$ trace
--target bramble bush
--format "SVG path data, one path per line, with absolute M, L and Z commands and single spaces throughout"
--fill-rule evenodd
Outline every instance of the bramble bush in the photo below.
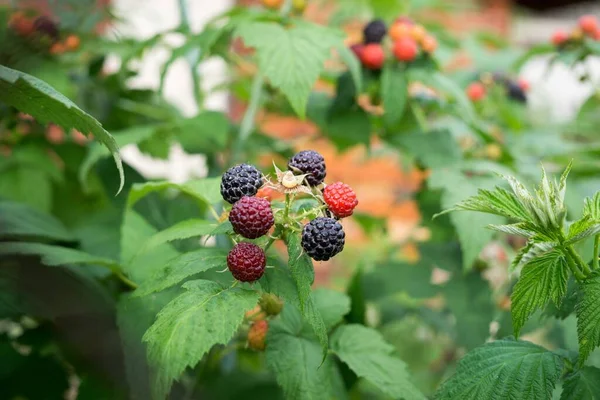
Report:
M 263 0 L 259 6 L 237 7 L 211 20 L 201 32 L 191 30 L 185 1 L 181 1 L 180 26 L 145 40 L 109 40 L 97 32 L 113 15 L 86 2 L 71 1 L 48 16 L 33 10 L 1 8 L 0 69 L 0 398 L 98 398 L 171 399 L 255 397 L 301 399 L 600 399 L 600 272 L 600 194 L 597 190 L 600 148 L 595 129 L 599 105 L 597 93 L 590 97 L 574 120 L 560 125 L 531 112 L 526 103 L 533 84 L 517 76 L 521 66 L 541 53 L 574 67 L 600 52 L 597 19 L 585 15 L 571 34 L 558 32 L 546 43 L 523 52 L 493 35 L 475 34 L 460 41 L 421 14 L 421 8 L 444 7 L 443 2 L 342 1 L 327 27 L 308 21 L 305 1 Z M 257 121 L 262 111 L 309 119 L 341 153 L 353 147 L 401 155 L 404 166 L 426 172 L 426 180 L 414 195 L 424 228 L 415 262 L 399 256 L 384 220 L 354 210 L 363 201 L 350 185 L 327 179 L 328 161 L 315 149 L 297 150 L 288 142 L 265 135 Z M 146 179 L 119 156 L 119 147 L 134 144 L 152 158 L 168 158 L 170 146 L 177 143 L 188 153 L 206 155 L 207 173 L 182 183 Z M 248 105 L 238 124 L 222 113 L 206 109 L 199 65 L 217 56 L 230 66 L 232 80 L 212 91 L 228 90 Z M 162 98 L 164 83 L 174 62 L 182 58 L 188 64 L 197 114 L 188 118 Z M 148 50 L 167 46 L 170 56 L 161 67 L 158 90 L 131 89 L 127 82 L 138 74 L 134 65 Z M 351 277 L 342 291 L 314 286 L 314 262 L 335 258 Z M 352 219 L 369 237 L 368 250 L 345 257 L 347 220 Z M 340 27 L 357 17 L 366 22 L 359 43 L 349 43 Z M 473 69 L 450 70 L 445 67 L 459 48 L 469 52 Z M 114 72 L 106 68 L 108 53 L 119 55 L 121 66 Z M 168 36 L 182 36 L 181 44 L 172 48 Z M 530 191 L 543 161 L 541 182 Z M 317 80 L 334 90 L 318 90 Z M 558 180 L 550 177 L 565 166 Z

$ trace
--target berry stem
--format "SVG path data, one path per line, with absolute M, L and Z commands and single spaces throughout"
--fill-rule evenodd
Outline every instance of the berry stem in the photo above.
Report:
M 577 266 L 569 250 L 568 251 L 568 246 L 564 248 L 564 254 L 565 254 L 568 265 L 576 279 L 580 282 L 582 282 L 586 277 Z
M 289 213 L 291 204 L 291 196 L 288 194 L 286 194 L 285 200 L 284 219 L 287 223 L 287 221 L 289 217 Z

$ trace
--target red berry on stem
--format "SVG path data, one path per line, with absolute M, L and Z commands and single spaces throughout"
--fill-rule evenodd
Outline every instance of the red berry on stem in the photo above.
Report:
M 336 183 L 329 185 L 325 188 L 323 193 L 325 202 L 332 213 L 339 218 L 344 218 L 352 215 L 354 208 L 359 204 L 355 193 L 350 186 L 341 182 L 336 182 Z
M 266 234 L 274 223 L 274 218 L 272 210 L 270 206 L 270 202 L 264 198 L 243 196 L 239 201 L 235 203 L 230 212 L 229 219 L 233 227 L 235 233 L 239 234 L 248 239 L 255 239 Z
M 381 69 L 385 61 L 385 54 L 383 49 L 380 44 L 367 44 L 363 49 L 361 55 L 361 60 L 364 66 L 369 69 L 376 70 Z
M 266 264 L 266 257 L 264 251 L 258 246 L 254 244 L 246 242 L 241 242 L 236 245 L 229 253 L 227 257 L 227 265 L 234 278 L 242 282 L 253 282 L 261 278 L 265 270 Z
M 265 350 L 266 344 L 265 342 L 268 330 L 268 321 L 262 320 L 254 323 L 251 327 L 248 333 L 248 344 L 249 348 L 259 351 Z
M 408 62 L 413 61 L 416 57 L 418 53 L 418 46 L 415 40 L 408 38 L 404 38 L 394 43 L 393 52 L 397 59 L 401 61 Z
M 598 30 L 598 20 L 595 16 L 591 15 L 585 15 L 579 18 L 579 26 L 584 33 L 588 35 L 593 37 L 596 33 Z
M 559 30 L 557 32 L 556 30 L 552 36 L 552 43 L 556 46 L 560 46 L 566 42 L 569 38 L 569 36 L 565 31 Z
M 466 92 L 469 98 L 473 101 L 479 101 L 483 99 L 485 97 L 486 93 L 486 89 L 484 85 L 482 83 L 478 82 L 472 82 L 467 88 Z

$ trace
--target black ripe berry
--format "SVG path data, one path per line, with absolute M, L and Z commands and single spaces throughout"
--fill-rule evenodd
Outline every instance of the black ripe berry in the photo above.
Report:
M 221 186 L 220 188 L 222 197 L 232 205 L 244 196 L 254 196 L 263 184 L 263 180 L 262 175 L 256 167 L 246 164 L 242 164 L 232 167 L 226 171 L 222 177 Z
M 323 156 L 312 150 L 304 150 L 293 156 L 288 162 L 288 168 L 298 174 L 307 174 L 306 180 L 310 186 L 316 186 L 322 183 L 326 175 L 326 167 Z
M 365 44 L 374 43 L 381 43 L 383 39 L 387 32 L 386 24 L 380 19 L 376 19 L 368 23 L 365 27 L 363 31 L 364 42 Z
M 527 99 L 526 93 L 525 92 L 519 84 L 518 82 L 512 81 L 508 81 L 506 85 L 506 87 L 507 93 L 509 98 L 515 101 L 523 103 L 526 103 Z
M 54 41 L 59 40 L 59 30 L 58 26 L 54 21 L 49 18 L 45 16 L 39 16 L 34 22 L 34 30 L 38 33 L 46 36 L 50 38 Z
M 310 257 L 317 261 L 324 261 L 328 260 L 343 250 L 345 242 L 345 234 L 342 225 L 334 219 L 326 217 L 320 217 L 311 221 L 303 227 L 302 238 L 301 244 L 304 250 Z

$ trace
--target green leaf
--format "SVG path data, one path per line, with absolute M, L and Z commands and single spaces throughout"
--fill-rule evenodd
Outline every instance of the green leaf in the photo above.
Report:
M 226 147 L 230 125 L 229 121 L 223 113 L 212 111 L 205 111 L 194 117 L 189 119 L 178 120 L 176 125 L 177 131 L 177 139 L 187 153 L 191 153 L 216 152 L 222 150 Z
M 362 79 L 362 75 L 361 66 L 360 62 L 352 51 L 346 46 L 344 42 L 341 42 L 336 48 L 340 57 L 348 67 L 350 73 L 353 81 L 354 89 L 355 93 L 361 93 L 363 84 Z
M 589 215 L 592 219 L 596 220 L 600 220 L 600 191 L 598 191 L 593 197 L 589 197 L 584 200 L 584 204 L 583 215 Z
M 393 125 L 402 119 L 407 104 L 408 96 L 408 85 L 404 69 L 397 63 L 387 63 L 383 69 L 381 79 L 381 93 L 383 104 L 385 110 L 384 119 L 388 125 Z
M 412 383 L 405 363 L 392 355 L 393 346 L 385 342 L 383 338 L 377 331 L 358 324 L 340 326 L 334 333 L 331 340 L 332 349 L 337 356 L 345 363 L 360 377 L 364 378 L 388 395 L 394 398 L 402 398 L 408 400 L 426 398 Z
M 20 111 L 30 115 L 42 123 L 53 123 L 59 125 L 67 130 L 75 129 L 87 135 L 92 134 L 109 149 L 113 156 L 119 172 L 120 178 L 119 193 L 124 184 L 124 173 L 118 147 L 115 140 L 102 126 L 98 121 L 82 110 L 74 103 L 44 82 L 30 75 L 0 65 L 0 101 L 16 108 Z
M 368 145 L 371 135 L 371 122 L 367 113 L 362 110 L 350 110 L 342 112 L 337 112 L 329 116 L 327 123 L 323 128 L 324 132 L 336 146 L 339 150 L 344 150 L 355 145 L 360 144 Z
M 200 219 L 189 219 L 180 222 L 173 226 L 154 235 L 142 245 L 138 253 L 142 253 L 149 249 L 151 249 L 162 244 L 177 240 L 187 239 L 193 237 L 209 235 L 213 235 L 217 228 L 222 227 L 212 222 Z
M 279 318 L 272 321 L 270 325 L 266 341 L 266 361 L 268 366 L 274 373 L 278 383 L 283 388 L 286 398 L 301 400 L 326 399 L 343 399 L 347 397 L 337 368 L 331 357 L 327 356 L 323 362 L 321 347 L 310 330 L 306 329 L 302 318 L 297 309 L 290 307 L 286 304 Z
M 221 201 L 220 188 L 220 178 L 206 178 L 204 179 L 192 180 L 182 184 L 178 184 L 166 181 L 148 182 L 133 185 L 128 198 L 128 207 L 131 207 L 141 199 L 152 192 L 163 191 L 170 189 L 180 191 L 194 198 L 210 205 L 219 203 Z
M 202 248 L 195 251 L 183 254 L 173 259 L 168 262 L 145 281 L 134 293 L 135 297 L 145 296 L 152 293 L 164 290 L 182 281 L 187 278 L 202 272 L 215 268 L 227 268 L 226 258 L 227 254 L 223 250 L 212 248 Z
M 513 339 L 504 339 L 488 343 L 469 352 L 459 363 L 455 373 L 444 383 L 435 396 L 435 400 L 498 400 L 511 399 L 544 400 L 551 399 L 554 387 L 560 376 L 563 368 L 563 361 L 560 356 L 547 350 L 540 346 L 524 341 L 517 341 Z
M 330 56 L 331 48 L 338 45 L 342 40 L 342 35 L 336 31 L 329 28 L 301 21 L 296 19 L 293 25 L 287 28 L 277 23 L 271 22 L 253 22 L 241 24 L 236 31 L 236 35 L 241 36 L 246 46 L 255 48 L 257 52 L 259 69 L 270 81 L 274 87 L 280 89 L 288 99 L 292 107 L 297 114 L 304 118 L 309 95 L 315 83 L 324 69 L 324 63 Z
M 513 260 L 509 269 L 511 273 L 536 258 L 543 254 L 547 253 L 555 249 L 559 244 L 558 242 L 539 242 L 529 241 L 525 247 L 521 248 Z
M 60 221 L 50 215 L 29 207 L 23 204 L 14 202 L 6 202 L 2 201 L 0 204 L 0 237 L 8 238 L 21 237 L 28 238 L 32 237 L 41 238 L 59 241 L 73 241 L 74 237 Z
M 100 265 L 105 266 L 114 270 L 120 268 L 119 264 L 115 261 L 107 258 L 99 257 L 80 251 L 64 247 L 37 243 L 13 242 L 0 243 L 0 255 L 36 255 L 41 257 L 43 264 L 50 266 L 59 266 L 75 264 L 90 265 Z
M 563 390 L 561 395 L 560 400 L 600 400 L 600 369 L 592 366 L 587 366 L 565 378 L 563 386 Z
M 350 312 L 350 299 L 346 294 L 332 290 L 322 288 L 314 291 L 313 294 L 315 304 L 321 315 L 327 329 L 330 329 L 342 321 L 345 315 Z
M 582 365 L 594 349 L 600 345 L 600 306 L 600 273 L 597 272 L 581 284 L 581 295 L 576 305 L 577 327 L 579 343 L 579 351 L 580 357 L 578 362 Z
M 215 344 L 227 344 L 236 332 L 244 317 L 244 313 L 256 305 L 258 298 L 258 292 L 237 288 L 224 288 L 214 282 L 203 280 L 189 281 L 183 286 L 187 291 L 166 305 L 158 315 L 155 322 L 144 335 L 143 339 L 148 345 L 148 358 L 151 364 L 158 369 L 152 386 L 155 399 L 166 398 L 173 380 L 178 379 L 186 368 L 195 366 Z
M 328 347 L 327 328 L 311 293 L 311 288 L 314 278 L 314 269 L 311 259 L 302 251 L 300 235 L 296 234 L 289 234 L 287 240 L 287 245 L 289 257 L 289 268 L 296 284 L 300 306 L 300 310 L 304 318 L 314 331 L 322 347 L 323 357 L 327 354 Z
M 515 336 L 518 336 L 521 329 L 530 316 L 536 311 L 545 307 L 550 300 L 559 308 L 566 291 L 569 271 L 566 260 L 562 252 L 553 249 L 552 251 L 532 259 L 525 264 L 523 268 L 522 273 L 515 287 L 511 296 L 511 308 L 513 325 Z
M 453 137 L 450 131 L 444 129 L 442 130 L 434 130 L 426 132 L 419 131 L 402 133 L 396 139 L 399 145 L 405 148 L 413 154 L 428 168 L 443 168 L 455 165 L 462 160 L 462 153 L 456 141 Z
M 600 234 L 600 219 L 593 219 L 591 214 L 585 214 L 582 218 L 574 222 L 569 226 L 569 231 L 565 243 L 568 244 L 573 244 L 590 237 Z

